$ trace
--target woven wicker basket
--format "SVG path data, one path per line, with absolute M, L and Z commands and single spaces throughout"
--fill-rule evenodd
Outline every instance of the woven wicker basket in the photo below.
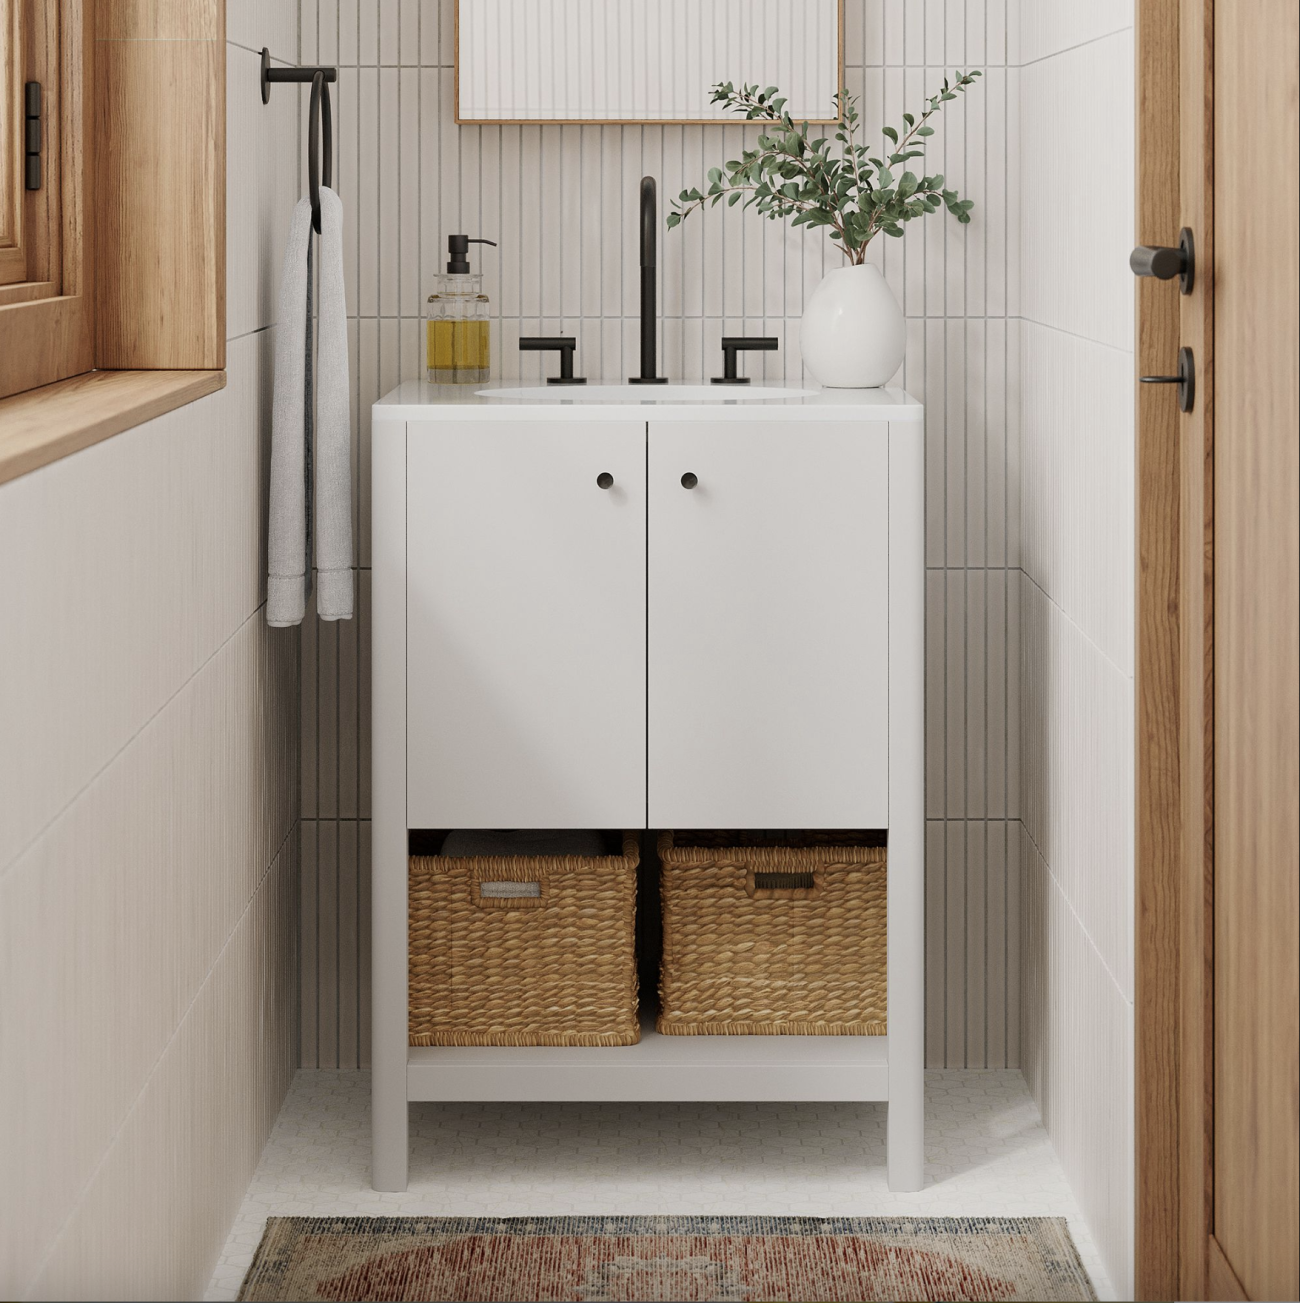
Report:
M 683 833 L 680 846 L 670 831 L 660 836 L 663 943 L 658 1031 L 678 1035 L 869 1035 L 886 1033 L 886 851 L 883 845 L 845 844 L 854 834 L 754 835 Z
M 634 939 L 638 837 L 625 832 L 620 857 L 475 857 L 411 856 L 409 863 L 409 1039 L 411 1045 L 570 1045 L 574 1046 L 631 1045 L 639 1041 L 638 990 Z

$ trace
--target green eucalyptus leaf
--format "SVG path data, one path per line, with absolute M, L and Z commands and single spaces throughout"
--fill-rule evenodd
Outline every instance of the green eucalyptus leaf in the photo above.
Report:
M 748 122 L 772 124 L 757 135 L 757 147 L 708 172 L 707 192 L 691 187 L 679 192 L 678 207 L 666 215 L 669 228 L 676 228 L 696 207 L 715 206 L 725 195 L 729 206 L 755 207 L 762 216 L 812 228 L 827 227 L 854 263 L 861 261 L 863 248 L 880 232 L 897 237 L 906 222 L 946 206 L 962 225 L 969 223 L 973 201 L 962 200 L 955 190 L 943 190 L 943 176 L 918 178 L 907 170 L 897 182 L 891 169 L 923 156 L 923 140 L 935 133 L 925 120 L 974 82 L 979 70 L 944 79 L 940 92 L 928 98 L 921 118 L 902 113 L 906 139 L 893 127 L 881 127 L 883 136 L 895 146 L 887 165 L 855 138 L 860 116 L 856 98 L 841 88 L 833 99 L 839 124 L 831 140 L 824 136 L 812 138 L 807 121 L 796 126 L 777 87 L 719 81 L 712 89 L 712 99 Z

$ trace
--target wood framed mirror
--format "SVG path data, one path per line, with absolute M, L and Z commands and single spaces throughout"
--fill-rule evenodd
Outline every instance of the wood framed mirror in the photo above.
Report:
M 843 0 L 456 0 L 456 121 L 461 124 L 620 123 L 684 124 L 723 121 L 728 115 L 710 100 L 710 87 L 724 81 L 779 87 L 795 120 L 834 122 L 833 96 L 843 85 Z

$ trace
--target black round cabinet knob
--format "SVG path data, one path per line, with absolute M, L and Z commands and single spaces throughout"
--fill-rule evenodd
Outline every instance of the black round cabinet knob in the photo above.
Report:
M 683 487 L 689 490 L 695 488 L 698 483 L 698 477 L 693 472 L 685 472 L 681 478 L 681 483 Z
M 599 488 L 606 490 L 612 487 L 614 479 L 611 473 L 607 472 L 603 472 L 598 475 L 596 482 Z

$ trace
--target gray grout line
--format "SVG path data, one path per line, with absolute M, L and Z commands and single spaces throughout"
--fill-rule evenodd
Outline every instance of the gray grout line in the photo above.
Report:
M 1024 832 L 1030 843 L 1036 856 L 1045 868 L 1052 885 L 1065 903 L 1080 932 L 1095 955 L 1123 1001 L 1130 1006 L 1134 1004 L 1134 996 L 1126 995 L 1122 985 L 1116 977 L 1088 927 L 1079 913 L 1073 900 L 1057 876 L 1056 872 L 1034 837 L 1028 825 L 1021 821 Z
M 1105 650 L 1098 644 L 1090 633 L 1082 626 L 1068 609 L 1060 605 L 1059 601 L 1044 589 L 1030 571 L 1021 570 L 1024 577 L 1061 616 L 1075 629 L 1094 652 L 1126 682 L 1133 682 L 1134 673 L 1117 664 Z
M 1023 61 L 1014 65 L 1005 65 L 1018 70 L 1038 65 L 1051 59 L 1083 49 L 1127 32 L 1131 32 L 1135 29 L 1129 23 L 1068 46 L 1048 52 L 1033 59 Z

